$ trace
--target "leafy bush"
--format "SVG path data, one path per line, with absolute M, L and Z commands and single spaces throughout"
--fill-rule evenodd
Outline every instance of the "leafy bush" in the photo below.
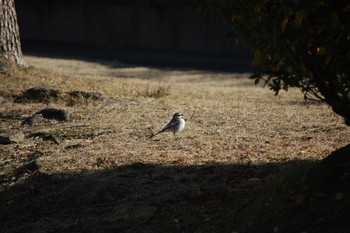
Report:
M 324 101 L 332 107 L 333 111 L 342 116 L 346 124 L 350 126 L 350 3 L 346 0 L 333 1 L 329 0 L 291 0 L 287 1 L 279 0 L 199 0 L 198 5 L 200 11 L 204 13 L 207 19 L 226 20 L 231 26 L 232 34 L 238 41 L 250 44 L 254 49 L 253 65 L 255 69 L 252 77 L 256 83 L 263 81 L 277 94 L 282 89 L 286 90 L 290 87 L 298 87 L 304 93 L 305 99 L 320 100 Z

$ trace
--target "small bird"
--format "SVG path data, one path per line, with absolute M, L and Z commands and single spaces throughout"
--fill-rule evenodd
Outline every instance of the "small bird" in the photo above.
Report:
M 176 133 L 181 131 L 183 130 L 185 126 L 185 122 L 180 113 L 175 113 L 173 116 L 172 120 L 161 130 L 158 132 L 151 135 L 150 138 L 151 138 L 157 135 L 158 134 L 165 132 L 173 132 L 175 139 L 176 137 Z

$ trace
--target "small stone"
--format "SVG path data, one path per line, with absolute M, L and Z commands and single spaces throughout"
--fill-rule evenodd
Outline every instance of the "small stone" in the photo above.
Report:
M 5 144 L 18 143 L 23 141 L 25 137 L 25 135 L 21 132 L 16 132 L 12 133 L 4 133 L 0 134 L 0 144 Z
M 60 121 L 68 121 L 70 118 L 70 112 L 64 109 L 46 108 L 47 109 L 43 109 L 35 113 L 34 115 L 39 114 L 41 114 L 44 118 L 49 119 L 54 119 Z
M 40 161 L 39 163 L 38 159 L 34 159 L 15 169 L 15 176 L 17 177 L 22 175 L 26 173 L 33 173 L 39 170 L 40 168 Z
M 22 123 L 22 125 L 26 124 L 31 126 L 34 125 L 38 124 L 39 123 L 43 120 L 43 115 L 39 113 L 40 114 L 35 114 L 30 117 L 26 118 Z

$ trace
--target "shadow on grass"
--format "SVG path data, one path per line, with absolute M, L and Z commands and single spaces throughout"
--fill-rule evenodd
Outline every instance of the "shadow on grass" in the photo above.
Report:
M 21 182 L 19 181 L 8 189 L 0 192 L 0 232 L 144 232 L 274 232 L 342 232 L 340 231 L 331 231 L 324 225 L 330 223 L 337 224 L 337 213 L 330 213 L 335 215 L 335 219 L 327 220 L 327 213 L 321 212 L 324 207 L 308 201 L 309 196 L 301 196 L 300 191 L 305 190 L 304 175 L 315 162 L 295 161 L 282 164 L 268 164 L 256 166 L 226 165 L 180 166 L 181 165 L 165 166 L 138 163 L 90 173 L 66 173 L 49 175 L 37 172 Z M 295 218 L 294 213 L 304 213 Z M 299 189 L 290 184 L 300 185 Z M 281 178 L 282 174 L 286 174 L 285 178 Z M 343 225 L 338 229 L 343 229 Z
M 182 52 L 166 52 L 150 50 L 132 50 L 128 51 L 88 46 L 84 46 L 80 44 L 37 41 L 29 40 L 24 40 L 22 43 L 24 54 L 35 56 L 41 56 L 54 58 L 77 59 L 93 62 L 98 62 L 102 60 L 109 61 L 119 61 L 117 62 L 109 62 L 108 64 L 112 68 L 127 68 L 143 66 L 151 68 L 156 68 L 164 70 L 170 69 L 183 70 L 201 70 L 217 72 L 251 73 L 253 69 L 251 63 L 251 54 L 247 52 L 240 54 L 233 55 L 225 54 L 219 54 Z M 101 64 L 106 65 L 106 63 Z

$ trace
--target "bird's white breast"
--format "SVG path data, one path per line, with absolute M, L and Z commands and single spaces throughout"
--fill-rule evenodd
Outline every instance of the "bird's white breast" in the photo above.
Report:
M 185 122 L 184 119 L 181 118 L 179 119 L 180 121 L 179 127 L 177 131 L 179 132 L 183 130 L 185 126 Z

